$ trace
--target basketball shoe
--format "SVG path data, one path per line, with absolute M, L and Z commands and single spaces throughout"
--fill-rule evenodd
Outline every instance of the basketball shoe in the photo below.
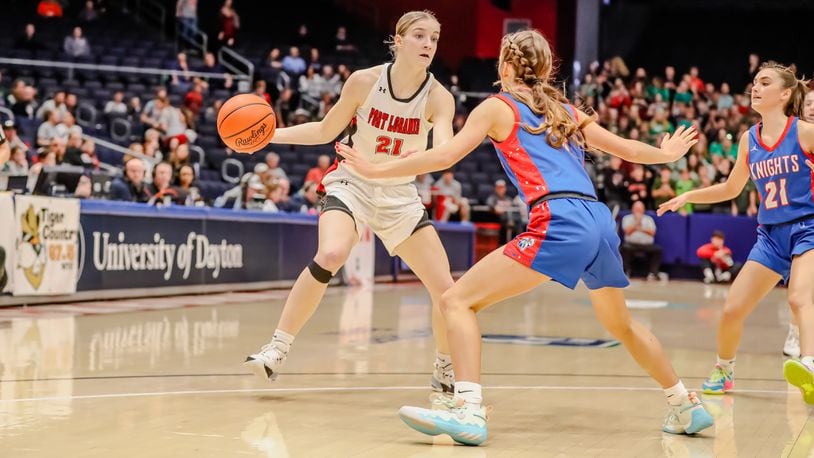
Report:
M 287 356 L 287 352 L 282 351 L 282 349 L 273 342 L 263 346 L 259 352 L 248 356 L 244 362 L 243 365 L 252 369 L 254 373 L 266 380 L 275 381 L 279 374 L 279 370 L 283 365 Z
M 790 359 L 785 361 L 783 368 L 784 377 L 790 384 L 800 389 L 804 400 L 807 404 L 814 404 L 814 375 L 809 367 L 799 361 Z
M 452 367 L 452 363 L 448 363 L 443 365 L 437 358 L 434 363 L 431 381 L 431 387 L 434 393 L 452 396 L 454 393 L 454 387 L 455 379 Z
M 783 354 L 791 358 L 799 358 L 801 353 L 800 351 L 799 328 L 796 326 L 790 324 L 788 333 L 784 345 L 783 350 Z
M 734 386 L 734 375 L 733 371 L 728 371 L 716 363 L 714 370 L 710 376 L 702 385 L 703 394 L 723 394 L 731 390 Z
M 442 434 L 448 434 L 454 441 L 466 445 L 478 445 L 486 441 L 488 436 L 486 424 L 487 418 L 487 407 L 465 403 L 463 399 L 455 398 L 450 401 L 450 408 L 446 410 L 436 410 L 416 407 L 404 406 L 399 411 L 400 418 L 409 426 L 417 431 L 428 435 L 435 436 Z
M 672 434 L 685 434 L 689 435 L 694 434 L 713 425 L 714 421 L 711 415 L 707 412 L 694 392 L 690 392 L 681 404 L 677 406 L 671 406 L 666 417 L 663 427 L 663 431 Z

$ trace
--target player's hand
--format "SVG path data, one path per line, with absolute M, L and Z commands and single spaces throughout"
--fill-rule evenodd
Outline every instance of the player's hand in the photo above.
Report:
M 687 194 L 683 194 L 661 204 L 657 210 L 657 215 L 661 216 L 667 212 L 671 211 L 675 212 L 684 207 L 687 203 Z
M 687 128 L 680 126 L 672 136 L 668 133 L 664 136 L 661 145 L 661 149 L 666 155 L 666 162 L 673 162 L 684 156 L 689 149 L 698 142 L 697 133 L 694 126 Z
M 351 167 L 356 172 L 363 176 L 370 178 L 375 178 L 378 168 L 375 164 L 371 163 L 367 157 L 353 148 L 345 144 L 336 141 L 335 146 L 336 152 L 344 158 L 342 162 Z

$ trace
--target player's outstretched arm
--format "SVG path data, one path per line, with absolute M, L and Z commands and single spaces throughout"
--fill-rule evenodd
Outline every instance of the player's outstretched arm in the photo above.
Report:
M 743 133 L 740 139 L 737 159 L 730 175 L 724 183 L 717 184 L 706 188 L 696 189 L 676 197 L 660 205 L 656 212 L 659 216 L 669 211 L 676 211 L 683 207 L 686 203 L 716 203 L 731 200 L 738 196 L 743 189 L 749 179 L 748 158 L 748 131 Z
M 586 143 L 591 147 L 621 158 L 629 162 L 644 164 L 659 164 L 673 162 L 684 156 L 689 149 L 697 142 L 695 129 L 691 127 L 686 130 L 682 125 L 671 137 L 668 133 L 663 140 L 660 149 L 638 141 L 623 138 L 616 135 L 594 122 L 589 122 L 582 130 Z M 580 119 L 590 119 L 586 113 L 578 112 Z
M 492 132 L 495 122 L 506 115 L 505 110 L 510 110 L 505 103 L 497 99 L 487 99 L 472 111 L 461 131 L 448 142 L 428 150 L 414 153 L 402 159 L 381 163 L 373 164 L 363 155 L 344 144 L 337 144 L 338 151 L 345 159 L 346 164 L 352 167 L 359 173 L 370 178 L 388 178 L 414 175 L 447 169 L 459 161 L 478 146 L 486 136 Z
M 311 122 L 291 127 L 277 129 L 270 143 L 281 144 L 316 145 L 328 143 L 334 140 L 348 125 L 355 114 L 356 110 L 364 101 L 375 79 L 368 70 L 362 70 L 353 73 L 348 79 L 342 89 L 339 99 L 332 109 L 328 112 L 323 120 L 316 122 Z

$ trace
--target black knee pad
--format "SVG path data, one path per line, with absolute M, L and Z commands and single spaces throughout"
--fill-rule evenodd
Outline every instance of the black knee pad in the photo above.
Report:
M 318 282 L 326 284 L 329 282 L 333 275 L 330 271 L 327 270 L 322 267 L 314 260 L 312 260 L 307 267 L 312 275 Z

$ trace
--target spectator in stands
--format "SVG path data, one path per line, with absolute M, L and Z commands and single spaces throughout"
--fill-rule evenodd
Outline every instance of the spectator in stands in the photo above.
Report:
M 69 56 L 73 57 L 88 56 L 91 54 L 90 46 L 87 40 L 83 35 L 82 28 L 77 26 L 73 28 L 72 34 L 64 38 L 63 48 L 64 52 Z
M 53 153 L 54 157 L 54 165 L 62 164 L 64 160 L 67 147 L 67 141 L 65 138 L 57 137 L 53 137 L 50 141 L 46 149 L 47 153 Z
M 15 48 L 30 51 L 37 51 L 46 49 L 46 47 L 38 37 L 36 33 L 35 25 L 30 23 L 25 26 L 24 33 L 15 41 Z
M 11 147 L 10 158 L 3 166 L 1 170 L 3 172 L 20 175 L 28 174 L 29 166 L 25 150 L 18 146 Z
M 318 214 L 319 200 L 317 192 L 317 183 L 306 181 L 303 185 L 301 191 L 290 200 L 289 207 L 291 212 L 309 214 L 314 215 Z
M 65 104 L 67 111 L 75 117 L 77 112 L 78 104 L 78 98 L 76 94 L 71 92 L 66 92 Z
M 240 27 L 240 21 L 239 16 L 233 6 L 233 0 L 225 0 L 220 10 L 219 15 L 220 29 L 219 27 L 218 38 L 221 46 L 233 47 L 236 39 L 236 35 Z
M 197 28 L 198 15 L 197 14 L 197 0 L 177 0 L 175 17 L 179 25 L 179 30 L 181 38 L 187 42 L 194 42 L 194 32 Z M 183 43 L 182 46 L 186 47 L 187 43 Z
M 335 40 L 335 49 L 336 53 L 340 55 L 345 55 L 357 52 L 356 51 L 356 47 L 348 41 L 347 30 L 345 26 L 339 26 L 336 33 Z
M 504 179 L 500 179 L 495 182 L 494 193 L 487 198 L 486 203 L 490 211 L 499 219 L 501 226 L 499 237 L 499 244 L 502 245 L 519 233 L 523 231 L 528 221 L 528 216 L 527 207 L 523 201 L 519 196 L 511 197 L 507 194 L 507 185 Z
M 204 82 L 199 78 L 194 78 L 192 89 L 184 96 L 183 107 L 192 115 L 187 118 L 197 119 L 204 102 Z
M 162 158 L 160 148 L 161 150 L 160 139 L 160 133 L 157 129 L 152 128 L 145 130 L 144 141 L 143 145 L 144 147 L 144 155 L 155 156 L 159 162 Z
M 224 75 L 225 79 L 216 79 L 204 78 L 205 88 L 208 84 L 209 89 L 231 89 L 233 85 L 233 80 L 231 77 L 227 78 L 228 74 L 224 67 L 216 61 L 215 55 L 211 52 L 207 52 L 204 57 L 202 65 L 198 70 L 203 73 L 212 73 Z
M 732 108 L 734 104 L 734 99 L 730 93 L 730 87 L 728 83 L 725 82 L 721 84 L 720 93 L 717 98 L 716 104 L 717 108 L 722 110 Z
M 292 199 L 289 198 L 290 188 L 290 183 L 288 179 L 278 179 L 265 174 L 264 181 L 267 191 L 267 201 L 270 201 L 278 211 L 285 212 L 297 211 L 292 208 Z
M 66 153 L 61 163 L 78 166 L 83 166 L 85 165 L 82 159 L 82 153 L 81 149 L 82 145 L 82 134 L 77 132 L 73 132 L 69 134 L 66 146 Z
M 100 162 L 98 157 L 96 154 L 95 141 L 89 138 L 83 142 L 81 150 L 82 154 L 81 159 L 84 165 L 84 167 L 93 169 L 98 171 Z
M 632 207 L 632 203 L 639 201 L 643 202 L 646 208 L 653 208 L 650 184 L 649 170 L 645 169 L 644 165 L 638 164 L 633 164 L 627 184 L 629 200 L 628 204 Z
M 173 172 L 172 165 L 166 162 L 162 162 L 155 165 L 153 175 L 152 183 L 148 187 L 149 192 L 152 196 L 148 203 L 153 204 L 162 203 L 166 204 L 171 203 L 182 205 L 186 204 L 187 193 L 172 185 L 173 177 Z
M 145 127 L 157 129 L 160 125 L 159 118 L 161 114 L 161 109 L 158 107 L 163 103 L 159 100 L 167 98 L 167 92 L 165 88 L 161 87 L 156 90 L 154 98 L 145 104 L 140 118 L 141 122 Z
M 123 102 L 124 96 L 123 91 L 115 91 L 111 100 L 107 102 L 104 108 L 104 113 L 107 119 L 111 120 L 115 118 L 124 118 L 128 116 L 128 106 Z
M 35 95 L 36 97 L 36 89 L 29 85 L 23 79 L 17 79 L 12 84 L 11 90 L 6 97 L 7 104 L 15 116 L 33 118 L 36 106 Z
M 46 121 L 39 125 L 37 132 L 37 146 L 48 146 L 51 142 L 51 140 L 59 135 L 58 125 L 60 124 L 60 115 L 58 110 L 51 110 L 46 113 Z
M 623 163 L 622 159 L 615 156 L 611 156 L 608 167 L 604 168 L 602 172 L 602 179 L 604 194 L 604 200 L 608 207 L 612 209 L 616 208 L 624 210 L 629 208 L 629 194 L 627 184 L 628 179 L 624 170 L 622 167 Z
M 432 187 L 434 183 L 434 180 L 431 174 L 418 174 L 413 184 L 417 187 L 418 194 L 425 208 L 429 210 L 432 206 L 433 200 L 433 192 Z
M 648 267 L 647 280 L 653 280 L 657 278 L 664 280 L 667 278 L 666 274 L 660 271 L 662 252 L 661 247 L 653 242 L 656 231 L 656 224 L 652 217 L 645 214 L 645 207 L 643 201 L 638 201 L 633 204 L 631 213 L 622 218 L 622 227 L 624 234 L 624 242 L 621 247 L 624 268 L 627 275 L 631 277 L 634 257 L 642 256 L 646 259 Z
M 38 15 L 45 17 L 62 17 L 63 13 L 63 9 L 61 4 L 56 0 L 41 0 L 38 5 L 37 10 Z
M 29 176 L 38 176 L 44 167 L 52 167 L 57 165 L 57 148 L 43 148 L 38 150 L 37 161 L 29 169 Z
M 438 205 L 443 211 L 439 221 L 445 222 L 456 217 L 462 222 L 469 222 L 470 210 L 468 199 L 463 196 L 461 183 L 454 179 L 453 169 L 448 169 L 442 172 L 442 177 L 435 182 L 434 187 L 437 188 L 437 195 L 439 199 Z
M 336 102 L 335 97 L 331 93 L 327 92 L 323 92 L 320 99 L 319 106 L 317 114 L 317 119 L 319 120 L 323 119 L 328 112 L 332 109 Z
M 169 146 L 169 142 L 173 139 L 178 139 L 179 144 L 187 143 L 188 140 L 185 134 L 186 130 L 186 125 L 184 117 L 180 110 L 171 105 L 168 98 L 158 99 L 156 106 L 160 111 L 158 122 L 158 130 L 163 133 L 162 139 L 165 145 Z
M 321 75 L 321 84 L 323 84 L 322 92 L 329 92 L 333 98 L 337 97 L 340 93 L 343 85 L 342 77 L 334 72 L 334 68 L 330 65 L 325 65 L 322 70 Z
M 279 168 L 280 157 L 277 153 L 272 151 L 266 154 L 265 159 L 265 163 L 268 167 L 267 174 L 275 178 L 280 179 L 288 179 L 286 172 L 280 167 Z
M 310 169 L 307 173 L 304 179 L 304 182 L 310 181 L 318 184 L 321 183 L 323 178 L 326 171 L 329 167 L 331 163 L 330 156 L 322 154 L 318 157 L 317 166 Z
M 78 15 L 78 19 L 82 22 L 89 23 L 97 20 L 99 16 L 94 4 L 93 0 L 87 0 L 84 7 Z
M 117 177 L 112 180 L 111 185 L 111 200 L 115 200 L 137 202 L 146 202 L 150 199 L 151 195 L 144 180 L 145 176 L 145 166 L 143 161 L 137 158 L 133 158 L 124 163 L 124 177 Z
M 179 88 L 181 92 L 188 90 L 191 84 L 191 78 L 189 75 L 190 69 L 188 62 L 186 53 L 181 52 L 177 54 L 177 60 L 173 64 L 172 69 L 180 73 L 174 73 L 171 78 L 171 84 Z
M 297 31 L 290 43 L 291 44 L 298 47 L 303 50 L 310 50 L 314 44 L 310 33 L 306 24 L 300 24 L 297 29 Z
M 291 113 L 297 108 L 293 99 L 293 91 L 289 88 L 284 88 L 274 106 L 274 110 L 276 117 L 277 127 L 286 127 Z
M 282 63 L 283 71 L 293 80 L 297 80 L 301 74 L 305 73 L 306 69 L 306 62 L 300 55 L 300 51 L 295 45 L 289 48 L 289 54 L 283 58 Z
M 662 166 L 659 173 L 659 176 L 655 178 L 652 191 L 652 195 L 654 202 L 654 208 L 658 208 L 660 204 L 665 202 L 676 196 L 676 184 L 674 180 L 672 180 L 672 171 L 669 166 Z
M 254 85 L 254 94 L 264 99 L 267 103 L 271 104 L 271 97 L 267 90 L 267 84 L 265 80 L 257 80 Z
M 27 155 L 29 150 L 29 146 L 18 136 L 15 121 L 9 119 L 3 122 L 3 130 L 10 148 L 17 147 L 23 150 L 23 153 Z
M 177 177 L 177 188 L 188 196 L 185 205 L 192 206 L 203 205 L 204 201 L 197 186 L 195 171 L 192 165 L 185 164 L 178 170 Z
M 169 157 L 169 161 L 173 168 L 173 175 L 176 176 L 180 173 L 181 168 L 186 165 L 191 165 L 189 145 L 187 144 L 178 144 L 172 151 Z M 177 141 L 175 138 L 173 142 Z
M 323 64 L 320 58 L 320 53 L 318 49 L 312 47 L 310 50 L 310 57 L 308 61 L 308 66 L 313 67 L 318 74 L 320 73 L 323 66 Z
M 710 242 L 699 247 L 696 253 L 701 262 L 704 283 L 723 282 L 729 282 L 736 276 L 742 265 L 733 261 L 731 250 L 725 246 L 725 233 L 719 230 L 715 230 L 711 237 Z
M 319 103 L 323 89 L 322 78 L 317 75 L 314 67 L 309 66 L 304 74 L 299 77 L 298 85 L 301 98 L 301 106 L 315 114 L 318 111 Z

